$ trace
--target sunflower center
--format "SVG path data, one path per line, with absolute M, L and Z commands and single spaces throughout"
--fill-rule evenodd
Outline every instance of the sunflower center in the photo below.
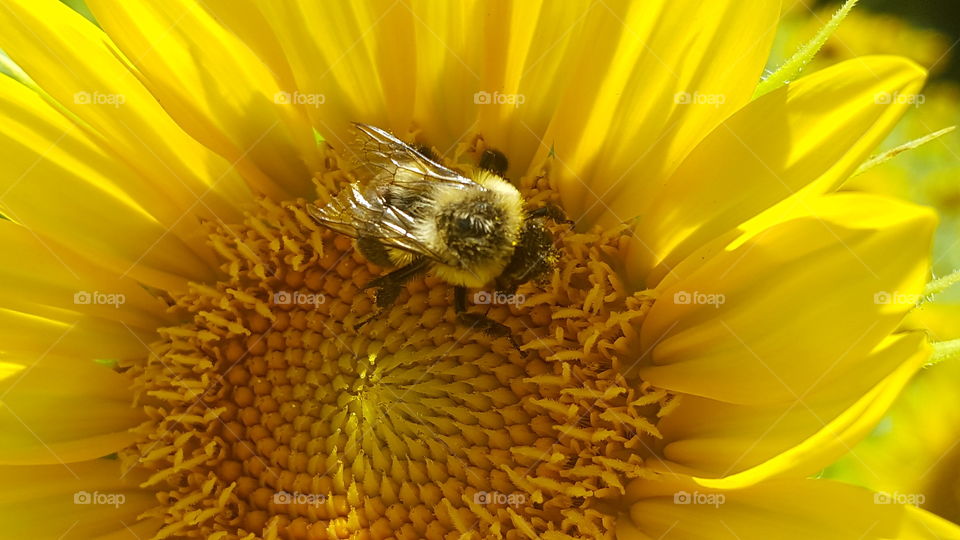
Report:
M 610 537 L 626 481 L 645 475 L 644 461 L 659 434 L 653 424 L 672 400 L 666 393 L 624 376 L 637 354 L 636 326 L 653 300 L 627 292 L 609 261 L 621 260 L 626 241 L 621 232 L 575 234 L 565 225 L 551 225 L 562 256 L 550 277 L 521 287 L 514 296 L 504 297 L 492 291 L 473 291 L 471 309 L 509 327 L 518 345 L 465 327 L 454 313 L 451 287 L 433 276 L 410 281 L 394 307 L 362 324 L 375 310 L 366 284 L 384 271 L 361 257 L 349 239 L 316 225 L 304 212 L 305 200 L 279 204 L 264 199 L 242 225 L 210 229 L 210 242 L 223 259 L 224 278 L 217 284 L 197 285 L 175 301 L 186 317 L 183 325 L 162 329 L 150 359 L 128 366 L 150 421 L 142 427 L 144 439 L 121 455 L 129 467 L 145 467 L 161 504 L 152 512 L 166 521 L 158 537 L 267 538 L 434 538 L 543 537 Z M 351 180 L 338 156 L 331 153 L 316 181 L 322 199 Z M 546 173 L 521 180 L 525 199 L 534 204 L 556 198 Z

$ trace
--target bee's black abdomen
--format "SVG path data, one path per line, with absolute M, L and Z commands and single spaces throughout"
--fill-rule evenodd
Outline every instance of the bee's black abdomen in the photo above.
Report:
M 508 161 L 506 156 L 498 150 L 492 149 L 487 149 L 482 154 L 478 164 L 479 168 L 489 171 L 497 175 L 502 177 L 505 175 L 508 168 Z

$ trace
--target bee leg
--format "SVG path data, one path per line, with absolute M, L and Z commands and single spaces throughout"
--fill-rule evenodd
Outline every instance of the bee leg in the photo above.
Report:
M 390 258 L 389 253 L 384 245 L 375 238 L 360 234 L 356 240 L 356 244 L 357 248 L 366 259 L 380 266 L 387 267 L 392 266 L 392 262 Z
M 498 150 L 492 149 L 488 149 L 483 152 L 480 158 L 478 165 L 479 168 L 486 170 L 502 177 L 506 174 L 509 165 L 508 160 L 504 154 Z
M 482 314 L 468 312 L 466 298 L 467 288 L 462 286 L 456 286 L 454 289 L 454 305 L 455 311 L 461 323 L 472 328 L 476 328 L 493 337 L 507 337 L 515 348 L 521 350 L 513 336 L 509 327 L 493 320 Z
M 427 269 L 428 264 L 426 260 L 420 259 L 373 280 L 364 286 L 364 290 L 375 288 L 375 300 L 378 310 L 374 313 L 354 326 L 355 329 L 359 328 L 374 319 L 380 316 L 387 310 L 394 305 L 407 282 Z
M 463 286 L 454 286 L 454 305 L 455 311 L 458 316 L 461 314 L 466 312 L 467 308 L 467 302 L 466 298 L 467 288 Z
M 530 211 L 526 214 L 528 218 L 534 218 L 547 217 L 558 223 L 570 224 L 574 224 L 574 221 L 569 219 L 565 212 L 558 206 L 554 204 L 548 203 L 543 206 Z
M 405 283 L 427 269 L 428 263 L 425 259 L 418 259 L 405 266 L 401 267 L 371 281 L 364 286 L 364 289 L 376 288 L 381 289 L 387 288 L 392 290 L 396 289 L 397 293 L 393 300 L 395 301 Z M 391 302 L 381 307 L 389 307 L 393 304 Z
M 440 157 L 429 147 L 425 145 L 421 144 L 416 144 L 412 147 L 423 156 L 429 160 L 436 162 L 440 162 Z

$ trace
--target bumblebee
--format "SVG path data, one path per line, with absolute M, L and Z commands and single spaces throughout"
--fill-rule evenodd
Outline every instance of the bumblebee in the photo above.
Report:
M 545 222 L 547 218 L 566 221 L 558 208 L 551 205 L 528 211 L 520 191 L 503 178 L 508 162 L 501 152 L 490 150 L 484 153 L 471 179 L 440 164 L 429 150 L 409 145 L 383 129 L 363 124 L 354 124 L 359 132 L 357 147 L 359 170 L 366 173 L 342 190 L 326 206 L 308 205 L 308 212 L 319 224 L 355 239 L 356 248 L 370 261 L 393 270 L 369 283 L 366 288 L 376 288 L 376 303 L 381 313 L 393 305 L 407 281 L 428 271 L 454 286 L 454 304 L 459 320 L 493 335 L 509 335 L 509 329 L 483 315 L 467 312 L 466 289 L 494 285 L 499 292 L 513 293 L 520 284 L 542 277 L 559 257 L 553 245 L 553 237 Z

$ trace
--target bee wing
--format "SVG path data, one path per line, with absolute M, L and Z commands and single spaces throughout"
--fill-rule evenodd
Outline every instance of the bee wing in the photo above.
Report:
M 453 170 L 431 160 L 412 147 L 381 128 L 364 124 L 354 123 L 362 135 L 358 144 L 360 152 L 359 161 L 363 164 L 372 168 L 376 177 L 382 182 L 396 184 L 414 184 L 425 181 L 438 181 L 466 187 L 477 187 L 477 183 Z
M 361 190 L 356 183 L 344 189 L 325 207 L 308 206 L 308 212 L 317 222 L 340 233 L 354 238 L 363 237 L 376 239 L 384 245 L 422 256 L 439 263 L 452 264 L 416 236 L 416 218 L 403 209 L 415 205 L 427 206 L 431 204 L 433 181 L 465 189 L 483 187 L 472 180 L 428 158 L 387 131 L 370 125 L 354 123 L 361 135 L 357 146 L 359 153 L 358 162 L 373 173 Z M 406 199 L 404 205 L 398 205 L 395 198 L 398 194 Z
M 367 237 L 376 239 L 386 246 L 395 248 L 439 262 L 445 262 L 441 256 L 414 235 L 415 218 L 395 207 L 387 205 L 378 196 L 372 200 L 368 198 L 354 185 L 350 185 L 339 193 L 331 202 L 321 208 L 310 203 L 307 207 L 308 213 L 319 223 L 337 232 L 353 238 Z
M 371 207 L 366 199 L 352 186 L 348 186 L 327 204 L 321 207 L 314 204 L 307 204 L 307 211 L 317 222 L 337 232 L 356 239 L 361 234 L 357 226 L 364 222 L 372 222 L 378 220 L 380 212 Z

